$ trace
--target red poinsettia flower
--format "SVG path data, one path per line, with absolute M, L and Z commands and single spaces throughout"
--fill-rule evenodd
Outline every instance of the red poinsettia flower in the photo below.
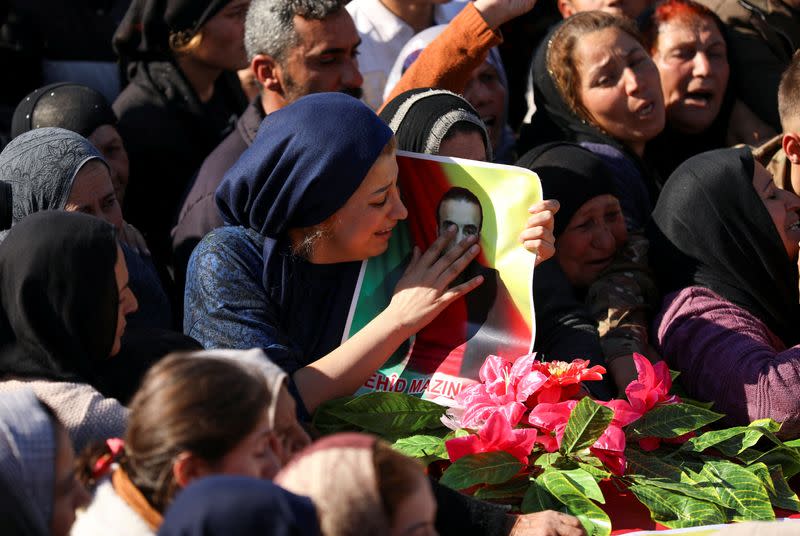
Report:
M 596 456 L 611 472 L 619 476 L 624 474 L 626 466 L 626 459 L 624 453 L 626 444 L 626 440 L 624 432 L 620 426 L 612 422 L 604 432 L 590 448 L 590 452 Z
M 672 384 L 669 368 L 663 360 L 653 365 L 646 357 L 634 352 L 633 357 L 638 373 L 638 378 L 630 383 L 625 389 L 626 395 L 634 411 L 642 415 L 657 405 L 672 404 L 680 402 L 680 398 L 675 395 L 669 395 Z
M 472 385 L 464 389 L 456 397 L 456 403 L 464 408 L 464 412 L 460 419 L 460 426 L 468 428 L 478 428 L 496 412 L 501 412 L 513 426 L 520 422 L 527 408 L 524 403 L 549 380 L 546 375 L 532 368 L 535 361 L 535 355 L 526 355 L 517 359 L 513 364 L 497 356 L 489 356 L 480 370 L 479 377 L 482 383 Z
M 494 412 L 477 434 L 471 434 L 467 436 L 451 439 L 446 442 L 446 446 L 450 460 L 454 462 L 464 456 L 477 453 L 502 451 L 510 453 L 522 463 L 527 465 L 529 456 L 534 446 L 537 436 L 537 431 L 532 428 L 514 428 L 502 412 Z
M 548 377 L 547 383 L 539 389 L 534 399 L 529 399 L 527 406 L 533 408 L 538 403 L 554 403 L 574 398 L 579 394 L 581 382 L 601 380 L 606 371 L 602 366 L 595 366 L 589 367 L 589 361 L 577 359 L 569 363 L 560 361 L 542 362 L 536 361 L 533 365 L 533 370 L 538 370 Z
M 570 415 L 572 411 L 579 401 L 575 400 L 566 400 L 566 401 L 555 403 L 540 403 L 532 409 L 528 419 L 530 424 L 539 429 L 543 433 L 538 436 L 537 441 L 544 447 L 547 452 L 555 452 L 560 447 L 565 429 Z

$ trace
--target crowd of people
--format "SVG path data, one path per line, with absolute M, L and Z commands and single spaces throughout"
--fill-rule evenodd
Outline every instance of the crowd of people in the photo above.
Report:
M 0 525 L 8 535 L 379 534 L 535 534 L 565 536 L 584 534 L 578 519 L 552 510 L 522 516 L 441 486 L 420 465 L 372 435 L 349 433 L 320 438 L 309 422 L 320 404 L 355 393 L 401 346 L 455 302 L 486 282 L 468 268 L 481 252 L 477 236 L 443 224 L 428 250 L 414 250 L 386 308 L 352 337 L 342 339 L 363 261 L 385 253 L 394 228 L 410 217 L 398 180 L 397 150 L 513 165 L 533 170 L 540 178 L 545 200 L 529 207 L 524 228 L 512 230 L 536 267 L 532 285 L 536 327 L 534 349 L 542 360 L 585 359 L 608 369 L 606 380 L 587 384 L 590 396 L 606 400 L 619 396 L 637 375 L 633 354 L 669 363 L 689 397 L 712 403 L 730 425 L 774 418 L 784 438 L 800 438 L 800 299 L 798 273 L 800 238 L 800 5 L 796 0 L 530 0 L 1 0 L 0 63 L 7 75 L 0 99 Z M 527 65 L 524 74 L 504 67 Z

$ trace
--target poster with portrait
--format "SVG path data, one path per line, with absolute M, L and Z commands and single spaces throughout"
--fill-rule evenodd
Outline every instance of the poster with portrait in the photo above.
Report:
M 473 233 L 479 235 L 481 251 L 453 285 L 481 274 L 485 279 L 479 287 L 450 305 L 427 326 L 401 346 L 358 392 L 383 391 L 402 392 L 430 399 L 452 398 L 465 386 L 477 380 L 479 369 L 488 355 L 499 355 L 511 361 L 529 352 L 535 334 L 531 287 L 535 257 L 525 250 L 518 238 L 527 221 L 529 207 L 542 199 L 541 185 L 535 173 L 523 168 L 442 157 L 398 152 L 400 192 L 410 216 L 395 227 L 386 252 L 363 263 L 344 334 L 344 340 L 355 334 L 387 306 L 409 262 L 414 244 L 425 252 L 443 229 L 457 225 L 457 240 Z

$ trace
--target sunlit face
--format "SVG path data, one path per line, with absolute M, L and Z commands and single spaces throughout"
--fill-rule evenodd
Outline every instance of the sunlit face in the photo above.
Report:
M 122 205 L 129 178 L 129 159 L 121 137 L 115 127 L 111 125 L 101 125 L 91 133 L 87 139 L 102 153 L 111 170 L 111 177 L 112 183 L 118 202 Z
M 440 144 L 438 155 L 443 156 L 481 161 L 486 161 L 486 148 L 484 138 L 480 133 L 473 131 L 467 131 L 463 132 L 457 132 L 445 138 Z
M 448 199 L 440 204 L 438 218 L 438 236 L 443 234 L 454 225 L 457 229 L 457 233 L 454 239 L 448 244 L 447 250 L 458 244 L 468 237 L 474 236 L 479 237 L 482 223 L 482 218 L 480 206 L 472 202 L 461 199 Z
M 756 162 L 753 180 L 753 186 L 767 209 L 790 258 L 797 260 L 800 238 L 800 198 L 792 192 L 781 189 L 776 186 L 770 174 L 760 163 Z
M 244 42 L 244 23 L 250 0 L 231 0 L 228 4 L 212 17 L 201 27 L 202 38 L 200 45 L 186 53 L 193 59 L 216 69 L 235 71 L 247 67 L 248 63 Z
M 118 292 L 118 304 L 117 323 L 114 340 L 110 354 L 110 356 L 114 356 L 119 353 L 121 346 L 121 338 L 125 332 L 126 324 L 126 315 L 133 313 L 138 309 L 138 301 L 129 286 L 129 276 L 123 252 L 119 246 L 117 246 L 117 259 L 115 265 L 115 276 Z
M 343 206 L 321 226 L 326 230 L 313 248 L 311 262 L 322 264 L 365 260 L 381 254 L 387 249 L 392 230 L 399 221 L 407 218 L 407 211 L 401 200 L 397 182 L 398 168 L 394 152 L 379 157 L 373 165 L 359 187 Z
M 505 124 L 505 108 L 507 92 L 501 81 L 499 74 L 494 66 L 487 62 L 485 62 L 474 70 L 463 93 L 464 98 L 474 107 L 481 119 L 485 124 L 489 133 L 489 137 L 494 147 L 498 147 Z
M 573 216 L 565 229 L 556 241 L 556 258 L 570 283 L 577 287 L 586 287 L 596 280 L 599 274 L 611 264 L 616 253 L 627 242 L 627 233 L 623 216 L 618 200 L 612 195 L 600 195 L 586 202 Z
M 637 17 L 652 3 L 651 0 L 562 0 L 558 5 L 563 17 L 566 18 L 579 12 L 590 11 L 603 11 L 610 14 L 618 16 L 624 16 L 633 19 Z
M 121 208 L 117 199 L 111 179 L 109 168 L 96 158 L 84 164 L 75 176 L 65 208 L 66 211 L 82 212 L 103 219 L 118 229 L 121 229 L 123 221 Z
M 434 536 L 438 534 L 435 528 L 436 508 L 436 500 L 431 490 L 427 477 L 420 473 L 415 491 L 403 500 L 397 507 L 392 521 L 391 536 Z
M 659 26 L 653 57 L 660 73 L 661 84 L 664 96 L 667 122 L 679 132 L 699 133 L 709 128 L 719 113 L 722 105 L 730 74 L 725 40 L 716 24 L 711 19 L 695 16 L 690 18 L 679 18 Z
M 296 404 L 294 400 L 286 387 L 282 386 L 279 391 L 275 414 L 274 431 L 280 447 L 277 453 L 282 465 L 286 465 L 296 453 L 300 451 L 311 443 L 311 439 L 299 423 L 296 416 Z
M 288 56 L 281 66 L 282 78 L 285 100 L 290 103 L 305 95 L 322 92 L 344 92 L 360 99 L 363 79 L 358 66 L 358 47 L 361 41 L 352 18 L 344 8 L 339 11 L 321 20 L 306 19 L 297 15 L 294 19 L 295 28 L 299 38 L 299 44 L 288 52 Z
M 608 28 L 584 35 L 576 44 L 574 54 L 579 79 L 578 98 L 596 125 L 639 155 L 643 154 L 645 143 L 662 131 L 665 123 L 664 104 L 657 67 L 637 40 L 618 28 Z
M 270 424 L 269 415 L 265 407 L 264 412 L 253 430 L 226 454 L 213 469 L 215 473 L 222 474 L 245 476 L 263 479 L 272 479 L 281 468 L 281 463 L 276 453 L 276 449 L 278 442 Z
M 54 536 L 67 536 L 75 520 L 75 511 L 89 503 L 91 498 L 88 492 L 81 482 L 76 478 L 75 469 L 75 456 L 71 441 L 63 426 L 54 426 L 56 437 L 56 449 L 53 510 L 50 522 L 50 534 Z

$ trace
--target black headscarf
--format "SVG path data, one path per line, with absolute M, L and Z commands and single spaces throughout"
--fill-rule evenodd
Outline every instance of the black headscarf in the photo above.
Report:
M 751 151 L 747 148 L 715 150 L 692 157 L 676 169 L 665 185 L 655 209 L 650 230 L 650 261 L 667 293 L 694 285 L 704 287 L 757 316 L 788 346 L 796 345 L 800 339 L 796 325 L 800 314 L 798 302 L 798 269 L 795 261 L 789 258 L 784 245 L 766 208 L 752 185 L 755 164 Z
M 380 116 L 392 130 L 397 138 L 399 149 L 418 153 L 438 155 L 441 143 L 455 124 L 462 122 L 471 124 L 478 128 L 482 134 L 488 162 L 492 160 L 492 146 L 484 124 L 475 110 L 465 99 L 449 91 L 426 88 L 405 91 L 393 99 L 381 111 Z
M 313 536 L 321 533 L 316 512 L 311 499 L 292 494 L 269 481 L 244 477 L 219 475 L 203 478 L 191 484 L 179 494 L 167 512 L 158 532 L 159 536 L 220 536 L 232 534 L 243 536 L 268 534 L 278 536 L 290 536 L 294 535 Z
M 16 224 L 31 213 L 46 210 L 63 210 L 69 198 L 74 179 L 79 171 L 87 162 L 96 159 L 108 166 L 101 154 L 90 142 L 77 133 L 64 129 L 48 127 L 29 131 L 17 137 L 8 144 L 0 154 L 0 181 L 10 184 L 12 192 L 12 226 Z M 0 241 L 4 237 L 0 233 Z
M 113 44 L 116 51 L 125 62 L 136 60 L 163 60 L 173 56 L 169 46 L 169 37 L 171 33 L 179 33 L 188 39 L 196 34 L 207 21 L 228 4 L 232 0 L 133 0 L 113 39 Z
M 11 137 L 14 138 L 31 130 L 44 127 L 57 127 L 75 132 L 87 138 L 99 127 L 107 124 L 116 125 L 117 119 L 107 100 L 98 92 L 86 86 L 70 83 L 56 83 L 35 90 L 25 97 L 17 106 L 12 121 Z
M 600 342 L 596 322 L 584 301 L 585 289 L 575 289 L 567 278 L 556 258 L 552 258 L 536 268 L 533 285 L 533 299 L 535 306 L 537 333 L 534 349 L 546 358 L 568 361 L 576 358 L 587 359 L 594 365 L 605 365 L 605 359 Z M 524 155 L 516 165 L 533 170 L 538 174 L 545 198 L 554 198 L 562 205 L 554 218 L 554 235 L 557 239 L 563 232 L 576 212 L 587 202 L 600 195 L 616 195 L 613 178 L 602 159 L 590 151 L 572 143 L 557 142 L 533 149 Z M 610 399 L 613 393 L 608 378 L 602 382 L 591 382 L 588 386 L 595 398 Z
M 85 214 L 59 211 L 43 211 L 32 215 L 13 227 L 0 247 L 0 347 L 0 376 L 31 377 L 91 384 L 103 392 L 102 383 L 96 372 L 96 363 L 109 358 L 116 332 L 119 298 L 114 268 L 117 258 L 117 242 L 115 228 L 102 220 Z
M 529 169 L 537 173 L 542 184 L 543 194 L 546 199 L 557 199 L 561 207 L 554 217 L 554 236 L 558 238 L 576 212 L 587 202 L 595 197 L 607 194 L 617 196 L 613 177 L 601 158 L 590 151 L 572 143 L 558 142 L 539 147 L 528 152 L 515 164 Z

